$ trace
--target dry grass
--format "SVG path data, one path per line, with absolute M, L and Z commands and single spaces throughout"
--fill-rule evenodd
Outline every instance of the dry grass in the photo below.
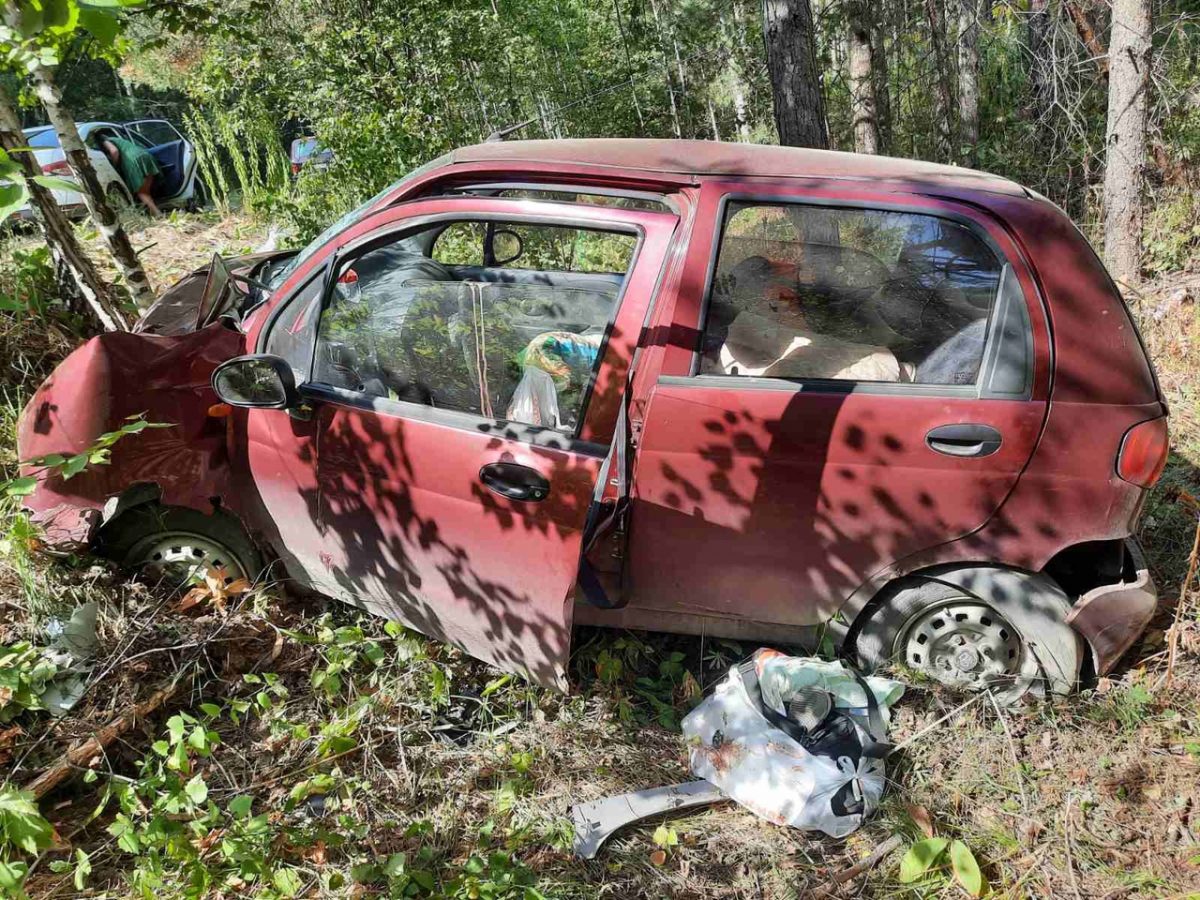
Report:
M 438 873 L 454 872 L 470 853 L 502 848 L 533 869 L 545 897 L 794 898 L 808 896 L 896 832 L 917 840 L 926 814 L 938 834 L 962 839 L 975 851 L 996 897 L 1108 898 L 1200 896 L 1200 630 L 1194 599 L 1185 612 L 1182 652 L 1170 687 L 1164 686 L 1166 611 L 1117 673 L 1071 701 L 1006 713 L 1006 724 L 989 705 L 977 704 L 891 759 L 885 806 L 860 832 L 841 842 L 769 825 L 731 803 L 671 819 L 681 841 L 660 867 L 651 862 L 653 825 L 635 827 L 613 839 L 594 863 L 570 857 L 564 818 L 571 803 L 689 778 L 679 735 L 658 723 L 658 710 L 638 693 L 641 677 L 681 715 L 689 707 L 685 689 L 659 672 L 660 661 L 680 651 L 681 666 L 706 685 L 721 675 L 721 666 L 702 659 L 699 640 L 677 636 L 581 635 L 573 665 L 574 693 L 565 699 L 511 680 L 495 688 L 498 673 L 443 646 L 406 635 L 395 641 L 372 619 L 358 623 L 388 650 L 382 665 L 356 664 L 335 697 L 312 688 L 311 673 L 329 664 L 330 648 L 291 635 L 316 635 L 324 625 L 354 625 L 354 610 L 256 594 L 226 614 L 172 615 L 165 595 L 126 582 L 107 568 L 42 563 L 18 571 L 13 557 L 0 578 L 0 602 L 10 603 L 6 641 L 31 632 L 50 612 L 89 598 L 100 601 L 105 674 L 74 717 L 56 724 L 35 718 L 7 764 L 15 781 L 25 781 L 66 746 L 186 666 L 201 671 L 188 703 L 225 702 L 257 691 L 229 673 L 251 670 L 277 673 L 288 695 L 263 714 L 216 724 L 223 743 L 203 770 L 216 803 L 250 792 L 280 830 L 279 858 L 312 871 L 343 871 L 364 858 L 425 850 Z M 1175 499 L 1181 490 L 1200 495 L 1200 416 L 1197 409 L 1200 303 L 1167 304 L 1158 320 L 1152 314 L 1180 285 L 1165 282 L 1147 291 L 1140 304 L 1144 329 L 1172 408 L 1174 449 L 1169 470 L 1147 506 L 1142 536 L 1167 603 L 1177 598 L 1196 517 Z M 224 235 L 224 252 L 244 251 L 260 242 L 264 230 L 241 219 L 182 218 L 133 230 L 135 245 L 158 243 L 144 254 L 153 280 L 163 285 L 204 260 Z M 90 823 L 99 785 L 76 783 L 42 806 L 62 835 L 94 857 L 88 893 L 125 896 L 132 859 L 118 851 L 107 831 L 112 808 Z M 898 884 L 899 851 L 831 896 L 882 898 L 965 896 L 945 879 L 913 887 Z M 892 737 L 901 742 L 958 705 L 958 699 L 915 686 L 896 710 Z M 163 725 L 150 721 L 115 746 L 96 768 L 129 776 Z M 289 791 L 317 771 L 336 773 L 338 784 L 318 810 L 309 800 L 289 807 Z M 37 898 L 76 895 L 71 879 L 42 865 L 28 886 Z M 321 731 L 355 718 L 351 751 L 321 751 Z M 380 887 L 339 889 L 308 881 L 308 896 L 375 894 Z M 596 672 L 601 650 L 624 661 L 623 675 L 604 680 Z

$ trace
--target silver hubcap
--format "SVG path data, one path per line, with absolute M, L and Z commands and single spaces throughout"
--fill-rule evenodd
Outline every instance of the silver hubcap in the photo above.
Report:
M 168 532 L 150 536 L 135 545 L 130 554 L 133 566 L 150 576 L 174 584 L 177 588 L 204 583 L 210 577 L 220 579 L 226 586 L 247 575 L 236 557 L 228 548 L 216 541 L 199 535 L 177 532 Z
M 896 640 L 895 655 L 912 668 L 917 669 L 953 689 L 975 691 L 993 688 L 1006 694 L 1026 692 L 1037 673 L 1037 663 L 1026 649 L 1018 632 L 989 606 L 968 598 L 947 601 L 917 614 L 904 627 Z

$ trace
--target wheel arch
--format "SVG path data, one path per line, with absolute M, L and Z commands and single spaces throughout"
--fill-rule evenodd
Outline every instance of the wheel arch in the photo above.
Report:
M 1078 683 L 1086 645 L 1081 636 L 1065 621 L 1072 608 L 1071 599 L 1054 580 L 1047 575 L 993 564 L 943 564 L 915 571 L 886 583 L 857 608 L 852 620 L 843 615 L 841 642 L 843 646 L 851 647 L 864 623 L 881 607 L 902 591 L 925 582 L 937 582 L 951 586 L 993 607 L 1018 629 L 1043 668 L 1052 693 L 1063 695 L 1070 693 Z

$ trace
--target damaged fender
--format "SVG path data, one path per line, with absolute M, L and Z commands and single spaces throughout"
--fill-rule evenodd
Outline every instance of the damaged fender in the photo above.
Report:
M 208 383 L 214 366 L 242 351 L 243 336 L 218 324 L 196 332 L 174 336 L 113 332 L 94 337 L 72 352 L 45 381 L 22 412 L 18 425 L 18 451 L 21 461 L 56 454 L 71 456 L 87 451 L 103 433 L 118 429 L 131 417 L 142 415 L 149 421 L 170 423 L 175 427 L 145 430 L 115 443 L 108 465 L 92 465 L 68 480 L 59 473 L 24 467 L 23 472 L 39 479 L 35 491 L 24 499 L 24 506 L 43 529 L 49 550 L 75 550 L 85 548 L 104 519 L 105 504 L 120 497 L 129 487 L 150 485 L 165 504 L 211 511 L 213 498 L 232 501 L 239 493 L 232 489 L 226 419 L 210 417 L 207 410 L 217 399 Z

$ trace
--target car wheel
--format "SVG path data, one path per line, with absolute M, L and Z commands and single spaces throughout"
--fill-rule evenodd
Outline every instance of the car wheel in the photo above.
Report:
M 191 212 L 199 212 L 209 205 L 210 202 L 208 189 L 204 181 L 197 177 L 194 183 L 192 196 L 187 203 L 187 210 Z
M 1043 671 L 1026 638 L 1003 614 L 984 601 L 954 586 L 929 580 L 901 588 L 870 614 L 858 633 L 855 648 L 860 664 L 872 670 L 890 663 L 902 665 L 956 691 L 971 692 L 991 690 L 1001 703 L 1011 704 L 1028 695 L 1044 694 Z
M 200 583 L 210 577 L 218 578 L 227 585 L 242 578 L 254 581 L 262 571 L 262 557 L 237 519 L 221 511 L 208 515 L 194 509 L 165 506 L 155 503 L 137 507 L 119 516 L 101 530 L 96 550 L 103 555 L 156 581 L 173 584 L 177 589 Z

